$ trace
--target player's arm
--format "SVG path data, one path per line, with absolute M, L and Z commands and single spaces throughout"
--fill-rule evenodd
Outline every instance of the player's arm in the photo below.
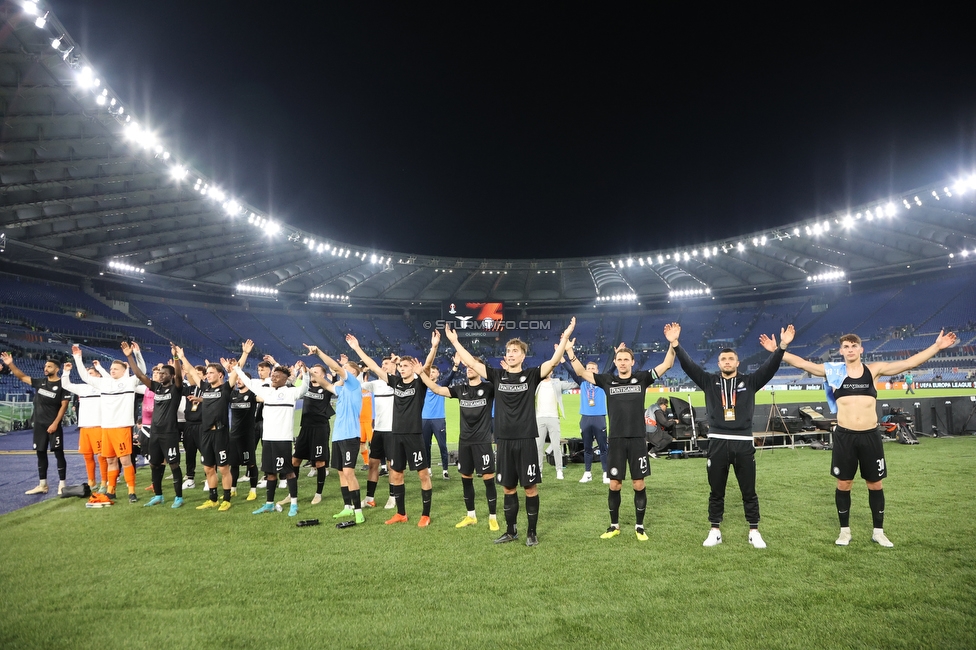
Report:
M 379 365 L 361 349 L 357 338 L 351 334 L 346 334 L 346 340 L 352 350 L 357 353 L 363 363 L 376 375 L 378 379 L 382 380 L 384 383 L 388 381 L 388 375 Z
M 63 364 L 63 373 L 61 376 L 61 384 L 63 389 L 76 395 L 89 394 L 87 385 L 84 385 L 84 391 L 82 388 L 83 385 L 73 383 L 70 378 L 70 373 L 73 367 L 72 363 L 68 362 Z
M 914 368 L 929 360 L 943 350 L 955 344 L 958 337 L 952 332 L 946 333 L 942 329 L 934 344 L 906 359 L 887 362 L 868 364 L 874 376 L 876 377 L 897 375 Z
M 124 340 L 121 344 L 121 349 L 134 373 L 135 377 L 147 388 L 151 388 L 151 379 L 145 374 L 144 367 L 144 361 L 141 367 L 134 359 L 135 349 L 126 342 Z
M 436 329 L 432 331 L 431 338 L 431 349 L 426 358 L 423 366 L 424 372 L 429 373 L 434 361 L 440 341 L 440 332 Z
M 564 354 L 571 334 L 575 326 L 576 321 L 575 317 L 572 317 L 568 326 L 561 334 L 559 343 L 555 348 L 553 356 L 548 360 L 543 363 L 540 367 L 540 377 L 543 378 L 547 377 L 555 366 L 559 364 Z
M 83 372 L 84 368 L 80 346 L 72 345 L 72 356 L 76 365 L 79 369 L 79 375 L 83 382 L 88 385 L 97 390 L 99 389 L 99 383 L 96 378 L 90 376 L 87 372 Z M 95 359 L 93 365 L 103 378 L 101 365 Z
M 451 327 L 449 323 L 445 323 L 445 335 L 454 347 L 460 358 L 460 361 L 468 367 L 473 369 L 482 377 L 487 377 L 487 370 L 485 365 L 468 352 L 460 342 L 455 329 Z
M 129 360 L 130 366 L 137 367 L 141 370 L 144 375 L 147 371 L 148 372 L 146 363 L 142 354 L 140 346 L 135 341 L 131 341 L 131 348 L 136 362 L 134 366 L 131 360 Z M 135 372 L 133 369 L 133 373 L 135 376 Z
M 575 374 L 580 378 L 590 383 L 595 385 L 594 373 L 588 371 L 575 355 L 574 350 L 575 339 L 572 339 L 567 342 L 566 353 Z
M 178 357 L 184 367 L 185 367 L 188 380 L 191 386 L 199 386 L 202 382 L 203 376 L 187 359 L 182 348 L 177 346 L 176 349 Z
M 174 380 L 174 384 L 178 390 L 182 389 L 183 376 L 182 365 L 176 350 L 176 346 L 171 341 L 171 357 L 175 371 Z
M 435 394 L 446 397 L 452 397 L 449 388 L 440 385 L 432 380 L 426 370 L 419 373 L 418 374 L 429 390 Z
M 317 355 L 322 362 L 336 374 L 345 379 L 347 375 L 347 371 L 334 359 L 322 351 L 317 346 L 302 343 L 302 345 L 307 348 L 307 355 Z M 335 393 L 334 388 L 331 392 Z
M 0 354 L 0 360 L 9 368 L 11 373 L 20 380 L 28 385 L 32 385 L 32 381 L 31 378 L 21 371 L 14 363 L 12 355 L 7 352 Z
M 823 364 L 817 364 L 806 360 L 792 353 L 784 352 L 782 362 L 808 373 L 813 376 L 825 377 L 825 369 Z M 777 345 L 775 339 L 762 333 L 759 340 L 763 348 L 770 352 L 775 352 Z M 789 328 L 794 327 L 790 324 Z
M 230 359 L 220 358 L 219 362 L 227 374 L 227 382 L 231 387 L 235 387 L 239 376 L 238 369 L 240 367 L 238 364 L 238 360 L 233 358 Z
M 707 385 L 709 375 L 696 363 L 691 358 L 680 344 L 679 340 L 676 339 L 671 343 L 678 361 L 684 371 L 695 384 L 704 390 L 704 386 Z
M 753 390 L 758 390 L 771 380 L 780 367 L 787 347 L 793 340 L 795 333 L 793 326 L 789 324 L 788 328 L 781 328 L 781 337 L 779 345 L 775 345 L 775 337 L 765 337 L 774 343 L 774 346 L 769 357 L 753 374 L 749 376 L 749 381 Z M 764 335 L 761 335 L 760 341 L 762 345 Z
M 664 330 L 665 336 L 669 343 L 669 348 L 664 360 L 654 370 L 657 377 L 660 377 L 673 367 L 675 358 L 675 350 L 680 333 L 680 324 L 675 322 L 665 325 Z
M 52 434 L 56 432 L 67 410 L 70 401 L 69 399 L 62 400 L 60 408 L 57 415 L 51 424 L 47 429 L 47 433 Z

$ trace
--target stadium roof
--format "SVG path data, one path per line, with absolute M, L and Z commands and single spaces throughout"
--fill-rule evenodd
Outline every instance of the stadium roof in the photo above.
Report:
M 184 163 L 193 151 L 171 151 L 125 109 L 125 102 L 94 69 L 54 15 L 41 3 L 5 2 L 0 43 L 0 104 L 4 113 L 0 142 L 0 228 L 5 236 L 5 259 L 28 266 L 51 267 L 83 276 L 105 274 L 132 275 L 168 288 L 225 293 L 261 293 L 328 303 L 391 304 L 444 300 L 501 300 L 553 305 L 655 303 L 677 298 L 737 297 L 796 290 L 815 282 L 872 280 L 939 268 L 976 257 L 976 175 L 892 194 L 882 193 L 875 202 L 731 239 L 713 240 L 704 232 L 697 247 L 660 247 L 668 238 L 658 215 L 649 215 L 643 233 L 621 233 L 628 249 L 615 256 L 562 259 L 453 258 L 366 248 L 328 238 L 329 233 L 298 230 L 248 205 L 244 197 L 227 196 L 220 184 Z

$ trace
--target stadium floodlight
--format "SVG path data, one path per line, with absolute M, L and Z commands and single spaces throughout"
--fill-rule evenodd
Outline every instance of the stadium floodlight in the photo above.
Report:
M 808 282 L 821 283 L 830 282 L 842 280 L 847 276 L 843 270 L 835 270 L 807 277 Z
M 37 15 L 38 9 L 36 2 L 28 0 L 23 3 L 23 8 L 24 12 L 30 15 Z
M 739 252 L 743 252 L 745 249 L 745 247 L 743 243 L 742 242 L 738 242 L 736 248 Z
M 76 76 L 76 79 L 78 86 L 84 89 L 91 88 L 94 84 L 94 76 L 92 68 L 89 66 L 83 66 Z
M 683 261 L 687 262 L 688 261 L 690 260 L 690 256 L 689 256 L 688 252 L 684 252 L 682 257 Z
M 108 265 L 110 269 L 120 273 L 143 274 L 145 273 L 145 268 L 133 266 L 127 263 L 111 260 Z
M 35 21 L 35 25 L 38 29 L 43 28 L 46 24 L 48 16 L 50 12 L 46 12 L 43 16 L 39 16 Z
M 662 255 L 658 255 L 657 262 L 658 260 L 658 264 L 662 264 L 664 263 L 664 259 Z
M 170 173 L 173 179 L 178 181 L 184 179 L 188 173 L 188 171 L 185 166 L 179 165 L 175 165 L 170 168 Z
M 844 229 L 849 229 L 853 227 L 854 221 L 850 214 L 847 214 L 842 220 L 841 224 Z
M 888 202 L 885 207 L 885 215 L 889 217 L 894 217 L 897 211 L 896 207 L 893 202 Z
M 941 199 L 937 191 L 933 190 L 931 193 L 933 197 L 937 200 L 941 200 Z
M 59 49 L 62 42 L 63 35 L 58 37 L 57 37 L 51 41 L 51 47 L 54 49 Z
M 267 296 L 271 297 L 275 296 L 279 293 L 278 289 L 266 287 L 262 287 L 255 285 L 250 285 L 243 283 L 238 283 L 236 287 L 237 292 L 257 296 Z
M 632 258 L 628 258 L 627 261 L 627 267 L 631 267 L 633 263 L 633 259 Z
M 106 104 L 106 97 L 103 95 L 98 95 L 96 98 L 96 103 L 101 106 Z

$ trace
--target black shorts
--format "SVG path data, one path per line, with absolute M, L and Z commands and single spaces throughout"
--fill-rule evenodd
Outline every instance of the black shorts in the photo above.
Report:
M 56 431 L 52 434 L 47 433 L 47 426 L 36 425 L 33 430 L 33 448 L 36 450 L 47 451 L 49 448 L 51 452 L 63 450 L 64 440 L 63 428 L 59 426 Z
M 391 469 L 398 472 L 404 472 L 408 465 L 411 471 L 417 471 L 427 468 L 426 456 L 421 433 L 411 434 L 399 434 L 395 433 L 388 436 L 387 440 L 391 442 L 391 448 L 386 451 L 392 459 Z
M 144 456 L 146 454 L 145 450 L 148 446 L 151 435 L 151 426 L 143 425 L 137 425 L 137 431 L 134 437 L 134 444 L 138 445 Z
M 150 464 L 154 465 L 171 464 L 180 462 L 180 447 L 179 449 L 180 435 L 178 432 L 168 434 L 162 433 L 149 435 L 146 444 L 143 448 L 143 452 Z
M 328 424 L 322 425 L 303 425 L 295 442 L 294 457 L 304 460 L 310 460 L 316 462 L 322 461 L 328 463 L 330 458 L 329 445 L 330 428 Z
M 229 465 L 248 466 L 254 464 L 255 460 L 256 441 L 253 432 L 247 432 L 242 435 L 237 435 L 231 434 L 229 437 Z
M 887 470 L 880 427 L 866 431 L 853 431 L 837 426 L 833 433 L 833 444 L 831 464 L 831 475 L 840 480 L 853 480 L 859 465 L 861 477 L 868 482 L 878 482 L 887 476 Z
M 255 423 L 254 434 L 255 432 L 255 441 L 263 441 L 263 419 L 261 420 L 256 420 Z
M 390 445 L 390 436 L 393 435 L 389 432 L 374 431 L 369 447 L 369 459 L 377 459 L 383 462 L 388 458 L 388 452 Z
M 221 426 L 220 428 L 206 430 L 200 432 L 200 444 L 199 448 L 201 457 L 201 462 L 205 467 L 226 466 L 230 465 L 229 444 L 229 433 L 227 429 Z
M 280 478 L 287 479 L 295 476 L 295 469 L 291 462 L 292 454 L 292 446 L 291 442 L 285 441 L 272 441 L 264 440 L 262 447 L 262 470 L 265 474 L 276 475 Z
M 525 488 L 542 482 L 536 438 L 521 438 L 517 439 L 497 439 L 497 470 L 496 479 L 503 487 L 511 489 L 519 485 Z
M 651 474 L 648 459 L 646 438 L 615 438 L 611 436 L 608 441 L 608 456 L 607 475 L 612 480 L 623 481 L 629 465 L 631 480 L 640 480 Z
M 331 467 L 335 469 L 340 470 L 347 468 L 355 468 L 359 457 L 360 442 L 358 438 L 332 441 L 332 458 Z
M 182 438 L 184 449 L 191 449 L 196 450 L 200 448 L 200 437 L 201 423 L 197 421 L 192 422 L 185 422 L 182 434 Z
M 458 450 L 458 463 L 460 475 L 466 476 L 494 474 L 495 470 L 495 455 L 491 443 L 460 443 Z

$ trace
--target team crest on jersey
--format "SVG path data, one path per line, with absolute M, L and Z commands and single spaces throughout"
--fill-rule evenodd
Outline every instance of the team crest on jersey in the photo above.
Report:
M 634 377 L 635 378 L 631 378 L 630 383 L 633 384 L 637 383 L 637 379 Z
M 746 388 L 745 387 L 744 382 L 742 382 L 740 381 L 737 387 L 737 388 L 742 389 Z
M 527 378 L 527 377 L 523 375 L 523 376 L 520 377 L 519 381 L 523 383 L 526 382 Z
M 123 382 L 119 382 L 117 387 L 120 389 L 122 389 L 124 388 L 124 384 Z
M 483 389 L 479 389 L 476 394 L 480 397 L 481 395 L 482 397 L 484 393 Z

